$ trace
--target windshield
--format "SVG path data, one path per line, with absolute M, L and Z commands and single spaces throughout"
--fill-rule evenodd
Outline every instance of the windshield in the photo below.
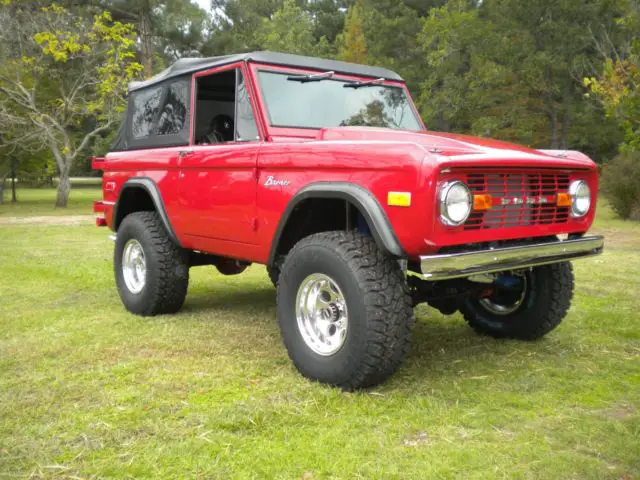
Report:
M 418 131 L 422 128 L 403 89 L 398 87 L 375 85 L 377 84 L 362 85 L 358 88 L 343 88 L 353 82 L 326 79 L 303 82 L 290 80 L 288 74 L 260 71 L 258 75 L 270 123 L 273 127 L 322 128 L 345 126 L 369 126 Z

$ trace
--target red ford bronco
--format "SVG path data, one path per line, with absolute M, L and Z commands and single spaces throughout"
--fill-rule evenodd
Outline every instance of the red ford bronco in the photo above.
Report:
M 115 281 L 125 309 L 143 316 L 178 312 L 185 300 L 191 266 L 213 265 L 224 275 L 240 274 L 250 263 L 264 264 L 277 291 L 277 314 L 283 341 L 294 364 L 304 376 L 349 390 L 375 385 L 389 377 L 400 365 L 409 343 L 415 305 L 424 301 L 446 315 L 459 311 L 474 330 L 491 336 L 535 340 L 558 326 L 570 307 L 574 282 L 570 260 L 601 253 L 604 238 L 585 235 L 593 221 L 598 187 L 596 165 L 581 152 L 535 150 L 499 141 L 427 131 L 400 76 L 388 69 L 278 53 L 259 52 L 202 59 L 183 59 L 155 77 L 131 85 L 126 117 L 111 153 L 94 161 L 94 168 L 103 170 L 103 201 L 96 202 L 97 224 L 115 231 Z

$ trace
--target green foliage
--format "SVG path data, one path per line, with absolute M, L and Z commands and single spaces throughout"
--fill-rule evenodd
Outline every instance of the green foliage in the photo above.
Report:
M 314 24 L 314 37 L 317 39 L 325 38 L 331 47 L 335 50 L 338 35 L 343 31 L 345 23 L 345 12 L 352 0 L 314 0 L 303 3 L 305 9 L 311 14 Z
M 213 33 L 209 38 L 205 47 L 207 55 L 216 55 L 234 53 L 262 49 L 261 40 L 258 33 L 262 32 L 264 20 L 269 20 L 282 4 L 282 0 L 213 0 L 213 5 L 215 9 L 212 13 L 213 17 Z
M 294 0 L 284 0 L 282 6 L 276 10 L 270 19 L 262 18 L 262 23 L 256 35 L 256 39 L 264 49 L 303 55 L 316 55 L 320 56 L 328 50 L 328 43 L 324 37 L 317 43 L 313 33 L 314 29 L 313 20 L 309 12 L 305 11 L 298 6 Z
M 84 2 L 60 0 L 81 24 L 94 24 L 93 16 L 105 9 L 117 23 L 136 31 L 135 44 L 124 45 L 127 54 L 114 56 L 122 59 L 133 52 L 142 65 L 145 77 L 160 71 L 182 56 L 206 56 L 267 49 L 385 66 L 399 72 L 405 78 L 428 128 L 495 137 L 537 147 L 579 149 L 603 163 L 621 150 L 638 148 L 640 133 L 640 101 L 637 93 L 640 51 L 638 35 L 640 25 L 637 0 L 543 0 L 532 2 L 509 0 L 213 0 L 207 13 L 188 0 L 88 0 Z M 86 38 L 89 26 L 81 33 L 77 28 L 45 29 L 38 35 L 41 51 L 53 65 L 65 65 L 71 78 L 87 45 Z M 133 73 L 116 64 L 100 74 L 107 80 L 94 90 L 105 97 L 122 90 Z M 80 139 L 100 122 L 100 99 L 88 103 L 87 114 L 76 122 L 71 137 Z M 58 81 L 46 87 L 39 82 L 39 93 L 55 103 Z M 20 12 L 23 2 L 2 0 L 4 4 Z M 20 67 L 28 70 L 30 60 L 27 55 Z M 14 69 L 14 64 L 4 62 L 5 68 Z M 123 30 L 119 35 L 128 39 L 129 34 Z
M 621 218 L 626 219 L 632 218 L 640 221 L 640 151 L 633 151 L 620 154 L 604 167 L 601 179 L 602 191 L 610 202 L 613 209 Z
M 358 0 L 348 10 L 344 31 L 338 38 L 340 59 L 349 62 L 367 64 L 369 59 L 364 31 L 364 17 L 365 13 L 364 0 Z
M 54 159 L 61 179 L 58 204 L 64 207 L 68 194 L 68 178 L 76 158 L 86 150 L 95 137 L 107 132 L 122 114 L 129 81 L 138 77 L 142 67 L 136 60 L 136 40 L 132 25 L 113 21 L 110 12 L 99 12 L 91 17 L 78 16 L 63 7 L 53 4 L 40 8 L 18 4 L 0 7 L 0 19 L 4 27 L 0 35 L 0 107 L 0 129 L 5 143 L 17 148 L 33 152 L 47 150 Z
M 50 78 L 52 68 L 65 70 L 64 74 L 53 75 L 62 81 L 67 79 L 67 69 L 71 72 L 77 72 L 72 63 L 85 62 L 86 58 L 98 53 L 102 56 L 101 60 L 95 67 L 95 89 L 85 103 L 68 103 L 69 114 L 92 114 L 100 121 L 107 120 L 114 110 L 121 113 L 124 108 L 122 98 L 130 81 L 138 76 L 142 66 L 135 62 L 135 43 L 132 26 L 113 21 L 108 11 L 95 16 L 90 30 L 86 31 L 82 20 L 72 21 L 67 11 L 55 4 L 41 9 L 46 17 L 45 22 L 51 25 L 64 25 L 68 30 L 43 31 L 35 33 L 33 38 L 42 51 L 36 52 L 31 56 L 22 56 L 17 67 L 36 75 Z
M 162 70 L 163 62 L 172 62 L 182 56 L 199 56 L 204 46 L 209 20 L 205 12 L 193 3 L 187 0 L 89 0 L 85 2 L 91 4 L 109 12 L 116 21 L 133 25 L 138 34 L 139 58 L 144 70 L 144 77 L 149 77 Z M 72 0 L 66 0 L 71 4 L 76 5 Z
M 370 64 L 384 66 L 400 73 L 407 82 L 410 89 L 415 92 L 425 74 L 424 58 L 417 40 L 421 27 L 422 17 L 421 10 L 437 2 L 430 0 L 422 1 L 422 7 L 418 9 L 411 7 L 409 2 L 393 0 L 364 0 L 365 10 L 363 19 L 365 36 L 367 40 L 368 58 Z
M 32 20 L 32 31 L 23 32 L 21 49 L 6 53 L 4 73 L 0 80 L 5 92 L 19 90 L 21 85 L 40 90 L 38 96 L 34 95 L 35 109 L 40 109 L 38 101 L 47 91 L 58 90 L 64 97 L 43 100 L 40 116 L 56 118 L 59 126 L 80 124 L 86 116 L 102 121 L 108 121 L 113 114 L 122 113 L 124 104 L 123 99 L 130 81 L 138 77 L 141 67 L 135 60 L 135 38 L 132 26 L 113 21 L 109 12 L 102 12 L 94 16 L 90 25 L 61 7 L 53 4 L 40 10 L 35 16 L 19 14 L 18 22 Z M 9 95 L 8 102 L 16 107 L 16 111 L 26 108 L 19 98 Z
M 594 0 L 587 2 L 575 0 L 528 2 L 513 0 L 489 0 L 479 4 L 463 0 L 454 0 L 439 8 L 432 10 L 424 23 L 420 39 L 428 68 L 421 88 L 420 107 L 427 123 L 437 129 L 453 130 L 500 138 L 537 147 L 570 148 L 584 150 L 593 156 L 599 156 L 604 151 L 611 155 L 612 122 L 603 121 L 603 115 L 584 98 L 578 72 L 587 71 L 597 60 L 593 39 L 595 24 L 614 29 L 616 10 L 604 1 Z
M 618 47 L 610 43 L 604 48 L 606 55 L 602 70 L 598 76 L 585 77 L 583 81 L 585 86 L 604 106 L 607 116 L 617 121 L 625 133 L 625 143 L 621 146 L 621 150 L 640 150 L 640 144 L 640 5 L 632 3 L 636 7 L 618 22 L 627 35 Z

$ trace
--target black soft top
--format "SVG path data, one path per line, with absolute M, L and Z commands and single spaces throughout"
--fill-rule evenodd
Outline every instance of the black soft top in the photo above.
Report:
M 369 66 L 339 61 L 290 54 L 263 51 L 204 58 L 183 58 L 178 60 L 172 65 L 157 75 L 145 81 L 133 82 L 129 85 L 129 90 L 133 91 L 157 84 L 171 78 L 194 72 L 241 61 L 248 61 L 293 67 L 297 67 L 348 74 L 399 81 L 404 80 L 398 74 L 385 68 Z

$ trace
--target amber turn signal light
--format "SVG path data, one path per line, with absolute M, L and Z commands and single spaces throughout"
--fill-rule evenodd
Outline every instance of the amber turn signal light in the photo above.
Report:
M 570 207 L 572 204 L 572 198 L 570 194 L 566 193 L 558 193 L 556 202 L 557 206 L 564 207 Z
M 486 210 L 492 207 L 493 201 L 491 195 L 487 194 L 478 194 L 473 196 L 473 210 Z

